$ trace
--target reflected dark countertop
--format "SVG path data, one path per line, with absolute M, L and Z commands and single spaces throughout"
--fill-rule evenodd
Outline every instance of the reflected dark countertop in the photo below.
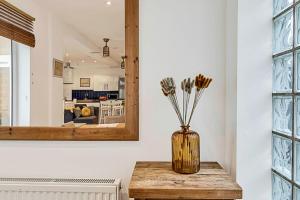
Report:
M 76 103 L 101 103 L 99 102 L 101 101 L 92 99 L 88 99 L 86 100 L 77 100 Z M 67 100 L 65 101 L 66 103 L 70 102 L 70 103 L 74 101 L 71 100 Z
M 77 100 L 77 103 L 100 103 L 100 101 L 98 100 L 86 99 L 88 100 Z
M 77 100 L 76 103 L 100 103 L 100 100 L 91 99 L 88 99 L 84 100 Z M 125 99 L 112 99 L 110 100 L 105 100 L 108 101 L 117 101 L 118 100 L 125 101 Z M 64 102 L 74 102 L 71 100 L 67 100 Z

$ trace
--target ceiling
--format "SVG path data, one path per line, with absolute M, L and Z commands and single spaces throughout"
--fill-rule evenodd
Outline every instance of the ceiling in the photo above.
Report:
M 34 0 L 37 4 L 55 14 L 60 19 L 82 35 L 84 36 L 87 41 L 94 44 L 93 48 L 81 48 L 78 42 L 72 43 L 72 40 L 66 42 L 65 47 L 68 57 L 67 59 L 83 59 L 112 64 L 116 64 L 120 62 L 121 58 L 125 53 L 125 9 L 124 0 L 50 0 Z M 102 59 L 102 53 L 98 54 L 89 54 L 93 51 L 98 51 L 102 52 L 102 48 L 104 45 L 103 38 L 110 38 L 109 46 L 111 51 L 111 58 L 107 59 Z M 111 2 L 111 5 L 108 5 L 107 1 Z

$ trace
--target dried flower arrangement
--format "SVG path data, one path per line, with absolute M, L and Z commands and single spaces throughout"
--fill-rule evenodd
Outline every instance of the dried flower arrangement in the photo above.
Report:
M 176 92 L 176 86 L 174 81 L 173 78 L 166 78 L 164 79 L 160 82 L 162 89 L 163 94 L 170 100 L 171 104 L 175 111 L 182 127 L 189 127 L 191 122 L 192 117 L 200 99 L 201 99 L 202 95 L 206 88 L 208 88 L 210 84 L 212 81 L 212 79 L 204 76 L 205 75 L 199 74 L 193 81 L 191 78 L 185 79 L 181 82 L 181 89 L 183 94 L 182 111 L 180 109 Z M 190 103 L 190 97 L 192 93 L 194 87 L 195 89 L 195 93 L 194 100 L 193 102 L 191 111 L 188 118 L 189 105 Z

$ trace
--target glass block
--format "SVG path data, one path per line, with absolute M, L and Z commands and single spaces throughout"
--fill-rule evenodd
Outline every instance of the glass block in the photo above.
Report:
M 292 165 L 292 141 L 288 139 L 278 136 L 273 134 L 273 138 L 272 155 L 273 153 L 272 162 L 273 168 L 288 178 L 291 179 Z
M 295 33 L 295 45 L 298 46 L 300 45 L 300 5 L 298 4 L 295 8 L 295 30 L 296 28 Z
M 295 159 L 294 157 L 295 161 L 295 183 L 296 181 L 299 185 L 300 181 L 300 144 L 299 142 L 295 142 Z
M 290 96 L 274 96 L 273 99 L 273 130 L 284 134 L 291 135 L 292 133 L 292 97 Z
M 287 54 L 273 59 L 273 92 L 292 92 L 292 75 L 293 59 L 292 54 Z
M 300 138 L 300 96 L 296 96 L 295 101 L 296 101 L 295 106 L 296 107 L 295 110 L 295 133 L 296 131 L 295 136 L 298 138 Z
M 295 193 L 294 197 L 296 197 L 293 199 L 297 200 L 300 200 L 300 189 L 296 187 L 295 186 L 294 195 Z
M 292 5 L 293 1 L 294 0 L 273 0 L 273 13 L 274 17 L 276 15 L 291 5 Z
M 292 200 L 292 186 L 290 183 L 283 179 L 279 176 L 274 173 L 272 175 L 272 200 Z
M 295 62 L 296 60 L 295 73 L 294 71 L 295 75 L 295 91 L 296 89 L 299 93 L 300 91 L 300 50 L 297 50 L 295 54 Z
M 274 54 L 287 50 L 291 49 L 293 44 L 293 16 L 292 11 L 290 11 L 286 13 L 275 19 L 273 23 L 273 52 Z

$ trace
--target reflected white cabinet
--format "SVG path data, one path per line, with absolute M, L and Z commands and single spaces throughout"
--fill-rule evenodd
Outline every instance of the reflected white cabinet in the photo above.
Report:
M 94 76 L 93 80 L 94 84 L 94 91 L 107 91 L 108 85 L 108 78 L 106 76 L 96 75 L 98 76 Z
M 94 91 L 117 91 L 118 89 L 118 77 L 108 76 L 101 75 L 98 75 L 94 76 Z
M 110 77 L 110 80 L 108 86 L 108 90 L 111 91 L 117 91 L 118 89 L 118 79 L 120 78 L 116 77 Z

